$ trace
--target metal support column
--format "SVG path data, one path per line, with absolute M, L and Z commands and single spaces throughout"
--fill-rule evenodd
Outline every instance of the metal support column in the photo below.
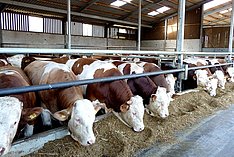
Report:
M 139 0 L 139 7 L 138 20 L 138 43 L 137 48 L 139 52 L 141 48 L 141 0 Z
M 229 42 L 229 48 L 228 48 L 230 55 L 228 57 L 229 62 L 231 62 L 232 58 L 232 55 L 233 51 L 232 53 L 233 45 L 233 32 L 234 18 L 234 9 L 233 11 L 234 7 L 234 0 L 232 0 L 232 12 L 230 22 L 230 27 Z
M 201 8 L 201 14 L 200 19 L 201 17 L 200 31 L 200 52 L 202 52 L 203 42 L 204 41 L 203 38 L 203 27 L 204 13 L 204 5 L 202 5 Z
M 71 5 L 70 0 L 67 0 L 67 48 L 70 49 L 71 49 Z
M 177 33 L 176 50 L 178 52 L 183 52 L 184 38 L 184 31 L 185 15 L 185 6 L 186 0 L 179 0 L 178 15 L 177 29 Z M 178 55 L 178 68 L 182 68 L 183 66 L 183 55 L 182 53 Z M 177 90 L 181 91 L 182 89 L 182 75 L 179 75 L 178 86 L 179 89 Z
M 164 26 L 164 45 L 163 50 L 166 51 L 166 47 L 167 37 L 167 27 L 168 19 L 165 19 Z

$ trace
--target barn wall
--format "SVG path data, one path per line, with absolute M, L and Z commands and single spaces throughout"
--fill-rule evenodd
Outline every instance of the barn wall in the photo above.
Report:
M 154 49 L 152 50 L 156 50 L 163 51 L 164 49 L 164 40 L 145 40 L 141 42 L 142 50 L 148 50 L 152 48 Z M 196 52 L 200 51 L 201 47 L 200 46 L 200 39 L 185 39 L 184 42 L 184 51 L 189 52 Z M 166 40 L 165 50 L 168 51 L 175 51 L 176 49 L 176 40 Z
M 217 49 L 224 48 L 228 48 L 229 42 L 229 33 L 230 27 L 214 27 L 212 28 L 207 28 L 203 29 L 203 40 L 204 38 L 203 43 L 203 47 L 206 48 L 214 48 L 212 49 L 219 48 Z
M 54 34 L 37 33 L 29 32 L 25 32 L 9 31 L 3 30 L 2 33 L 2 46 L 5 47 L 15 47 L 36 48 L 64 48 L 64 35 Z M 121 46 L 126 47 L 124 46 L 131 47 L 136 47 L 136 41 L 132 40 L 116 39 L 111 39 L 95 37 L 74 36 L 72 36 L 72 47 L 76 47 L 78 46 L 84 48 L 88 46 L 97 49 L 101 47 L 101 49 L 106 49 L 108 45 L 109 46 Z M 120 49 L 122 48 L 117 48 Z
M 200 32 L 201 14 L 201 10 L 202 9 L 199 8 L 186 12 L 185 19 L 185 27 L 184 38 L 187 39 L 199 39 L 200 37 Z M 161 21 L 163 22 L 157 24 L 154 28 L 150 29 L 142 29 L 142 40 L 164 40 L 164 30 L 165 26 L 164 25 L 164 21 Z M 171 40 L 176 40 L 177 34 L 177 16 L 176 16 L 169 19 L 168 18 L 167 27 L 167 34 L 166 39 Z

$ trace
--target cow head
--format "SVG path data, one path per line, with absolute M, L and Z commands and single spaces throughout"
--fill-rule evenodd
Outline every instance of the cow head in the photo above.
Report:
M 25 56 L 24 54 L 18 54 L 7 58 L 7 61 L 13 66 L 21 68 L 21 64 L 22 60 Z
M 130 106 L 129 106 L 127 110 L 126 109 L 124 106 L 123 111 L 121 108 L 121 112 L 117 112 L 113 111 L 114 114 L 125 124 L 131 128 L 133 128 L 134 131 L 139 132 L 144 130 L 144 125 L 143 121 L 144 111 L 143 98 L 137 95 L 130 98 L 132 99 L 128 102 Z
M 152 94 L 150 100 L 149 104 L 146 106 L 147 110 L 145 111 L 149 112 L 150 115 L 155 116 L 157 115 L 155 114 L 159 114 L 161 116 L 159 117 L 166 118 L 168 115 L 169 117 L 169 111 L 168 109 L 170 101 L 170 95 L 166 93 L 166 88 L 158 86 L 156 93 L 157 94 Z
M 210 95 L 211 96 L 216 96 L 216 92 L 218 81 L 216 78 L 213 78 L 209 80 L 206 84 L 206 88 L 205 89 Z
M 173 96 L 171 95 L 175 94 L 175 92 L 174 85 L 175 87 L 175 82 L 177 78 L 172 75 L 174 74 L 166 74 L 165 76 L 168 86 L 170 95 Z
M 95 137 L 93 131 L 93 124 L 95 120 L 95 114 L 97 113 L 98 109 L 100 109 L 97 104 L 94 106 L 92 102 L 86 99 L 81 99 L 83 100 L 77 100 L 72 107 L 55 113 L 54 114 L 53 116 L 57 119 L 61 121 L 67 120 L 70 114 L 71 116 L 71 117 L 68 123 L 68 127 L 72 138 L 77 141 L 81 144 L 85 146 L 91 145 L 91 144 L 95 143 Z
M 223 71 L 219 70 L 216 70 L 212 77 L 212 78 L 216 78 L 218 81 L 218 87 L 223 88 L 221 89 L 225 89 L 226 78 L 225 77 Z
M 208 79 L 209 81 L 208 76 L 208 72 L 205 70 L 199 70 L 201 69 L 197 70 L 196 69 L 195 73 L 197 81 L 197 86 L 205 87 L 207 83 Z
M 17 98 L 11 97 L 0 97 L 0 113 L 1 111 L 0 118 L 0 156 L 6 154 L 10 150 L 11 144 L 15 135 L 17 131 L 20 118 L 23 106 L 23 103 L 18 100 Z

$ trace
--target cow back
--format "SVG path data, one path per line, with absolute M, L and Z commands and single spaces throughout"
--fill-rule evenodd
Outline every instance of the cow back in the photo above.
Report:
M 30 80 L 28 78 L 21 69 L 16 67 L 10 66 L 3 66 L 5 67 L 0 67 L 0 87 L 1 89 L 6 88 L 21 87 L 26 86 L 30 86 L 31 84 Z M 35 106 L 36 100 L 36 96 L 34 92 L 28 92 L 26 93 L 10 95 L 17 98 L 24 103 L 24 108 L 30 108 Z

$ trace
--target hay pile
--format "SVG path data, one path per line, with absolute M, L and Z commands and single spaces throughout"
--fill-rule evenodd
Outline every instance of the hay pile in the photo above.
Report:
M 182 130 L 186 127 L 191 126 L 196 123 L 202 118 L 206 117 L 211 114 L 218 110 L 227 108 L 229 105 L 234 103 L 234 83 L 226 83 L 226 90 L 218 89 L 217 96 L 211 98 L 205 91 L 201 90 L 195 93 L 189 93 L 181 96 L 175 99 L 171 104 L 169 109 L 170 111 L 170 116 L 165 119 L 161 119 L 157 117 L 150 117 L 149 115 L 145 114 L 144 118 L 145 128 L 143 132 L 139 133 L 134 132 L 129 128 L 120 122 L 117 118 L 112 115 L 94 124 L 94 132 L 96 136 L 96 142 L 94 145 L 87 147 L 82 146 L 78 143 L 74 141 L 71 137 L 67 136 L 62 139 L 49 142 L 41 149 L 39 151 L 29 155 L 26 157 L 45 156 L 56 156 L 63 157 L 67 156 L 86 157 L 128 157 L 133 156 L 135 152 L 139 150 L 147 147 L 157 142 L 173 142 L 175 139 L 175 133 Z

